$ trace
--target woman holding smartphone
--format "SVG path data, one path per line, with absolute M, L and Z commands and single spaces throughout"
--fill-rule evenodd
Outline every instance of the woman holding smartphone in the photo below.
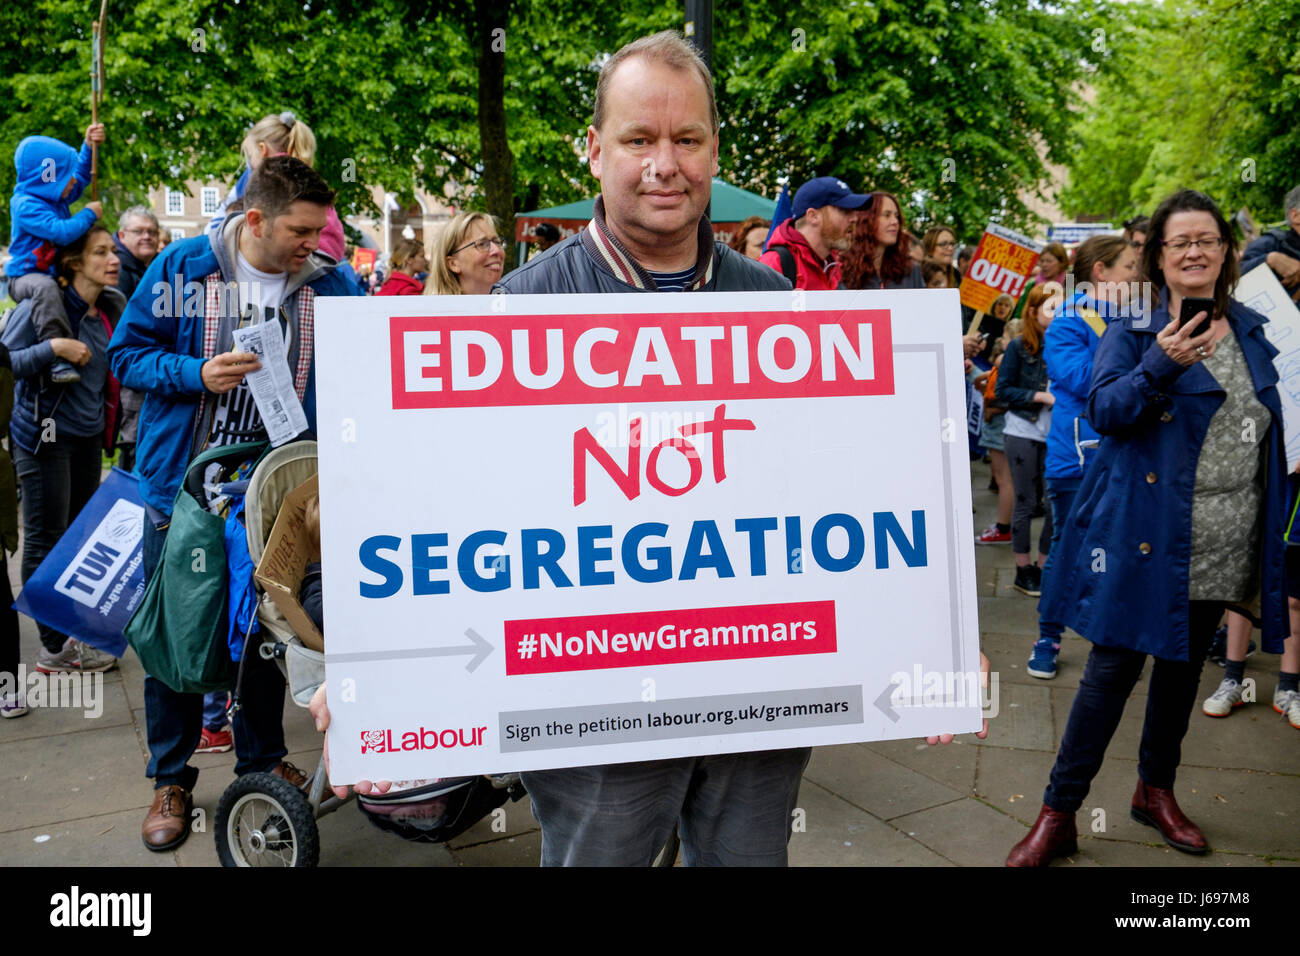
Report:
M 1086 416 L 1102 437 L 1096 459 L 1086 472 L 1060 544 L 1064 622 L 1093 642 L 1037 821 L 1007 859 L 1010 866 L 1040 866 L 1077 850 L 1076 812 L 1082 804 L 1148 655 L 1153 659 L 1131 816 L 1159 830 L 1166 843 L 1188 853 L 1205 853 L 1208 842 L 1174 799 L 1173 785 L 1206 651 L 1225 606 L 1249 606 L 1258 593 L 1264 648 L 1279 653 L 1288 628 L 1283 541 L 1287 478 L 1277 377 L 1261 316 L 1229 298 L 1238 276 L 1233 233 L 1211 198 L 1186 189 L 1166 199 L 1153 216 L 1140 271 L 1157 292 L 1153 311 L 1117 319 L 1105 330 L 1096 357 Z M 1182 302 L 1192 298 L 1212 298 L 1214 308 L 1187 315 Z

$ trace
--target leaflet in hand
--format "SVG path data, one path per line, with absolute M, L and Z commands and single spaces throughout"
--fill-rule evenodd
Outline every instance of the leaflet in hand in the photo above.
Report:
M 307 429 L 308 424 L 300 402 L 294 389 L 287 362 L 283 337 L 278 322 L 268 322 L 234 330 L 234 343 L 237 350 L 257 355 L 261 366 L 259 370 L 245 376 L 245 380 L 252 394 L 272 446 L 277 447 L 287 442 Z

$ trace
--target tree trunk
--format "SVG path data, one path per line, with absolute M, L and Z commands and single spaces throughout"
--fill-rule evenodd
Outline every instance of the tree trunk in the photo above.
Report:
M 510 3 L 499 0 L 474 0 L 474 26 L 477 36 L 478 97 L 477 102 L 483 173 L 482 178 L 486 199 L 487 211 L 499 220 L 503 237 L 506 241 L 506 272 L 515 266 L 514 158 L 508 144 L 504 100 L 505 60 Z

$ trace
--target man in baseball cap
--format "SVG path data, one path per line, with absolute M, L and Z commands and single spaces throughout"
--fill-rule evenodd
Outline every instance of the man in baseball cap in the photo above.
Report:
M 854 193 L 844 181 L 832 176 L 814 178 L 797 189 L 793 202 L 792 218 L 785 221 L 775 230 L 760 261 L 783 273 L 797 288 L 811 291 L 834 290 L 840 286 L 841 267 L 835 252 L 849 250 L 854 213 L 869 208 L 871 195 Z

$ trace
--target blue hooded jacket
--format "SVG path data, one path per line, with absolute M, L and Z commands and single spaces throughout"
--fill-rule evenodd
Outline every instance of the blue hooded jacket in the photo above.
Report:
M 1044 337 L 1043 356 L 1046 363 L 1054 402 L 1045 458 L 1045 476 L 1049 479 L 1080 478 L 1095 453 L 1095 446 L 1085 447 L 1082 442 L 1097 441 L 1100 437 L 1084 415 L 1092 380 L 1094 356 L 1109 321 L 1119 313 L 1118 307 L 1106 301 L 1095 302 L 1083 292 L 1077 292 L 1059 307 Z
M 69 207 L 79 197 L 90 178 L 91 146 L 86 142 L 79 153 L 60 141 L 44 136 L 31 136 L 22 140 L 15 151 L 16 184 L 10 206 L 11 223 L 10 258 L 5 271 L 11 279 L 35 272 L 54 274 L 53 259 L 58 247 L 67 245 L 84 235 L 96 221 L 96 214 L 89 208 L 82 209 L 74 216 L 69 216 Z M 67 196 L 62 195 L 71 180 L 75 183 Z

